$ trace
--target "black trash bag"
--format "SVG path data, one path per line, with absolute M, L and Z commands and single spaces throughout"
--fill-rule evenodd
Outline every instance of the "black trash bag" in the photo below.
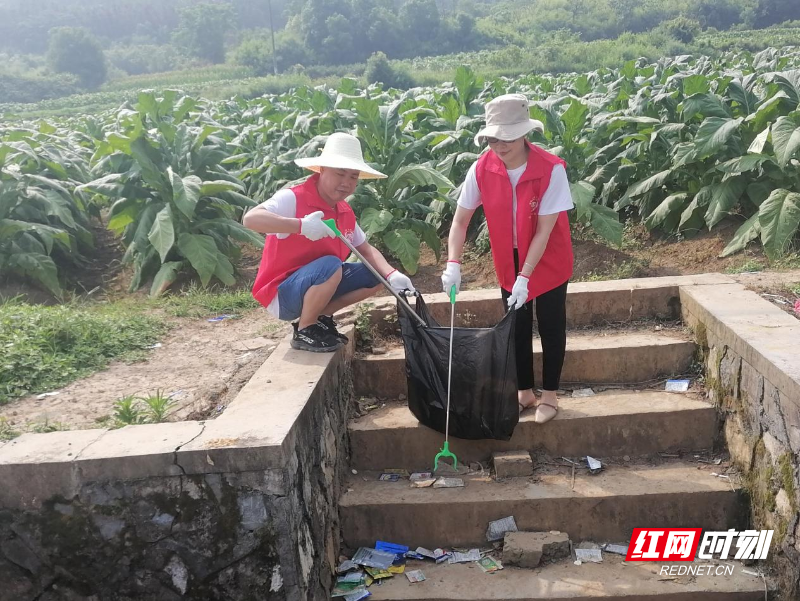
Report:
M 509 440 L 519 419 L 514 341 L 515 312 L 510 310 L 494 328 L 473 328 L 455 327 L 453 337 L 453 358 L 449 434 L 464 439 L 486 439 Z M 398 302 L 398 313 L 405 350 L 409 408 L 421 423 L 440 432 L 445 433 L 446 417 L 450 328 L 441 326 L 431 317 L 422 296 L 417 295 L 416 312 L 428 326 L 423 326 L 409 314 L 407 309 Z

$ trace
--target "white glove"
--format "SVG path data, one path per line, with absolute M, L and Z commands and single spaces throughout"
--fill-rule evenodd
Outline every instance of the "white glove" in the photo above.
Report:
M 316 241 L 328 237 L 332 238 L 336 236 L 335 232 L 328 227 L 322 220 L 323 211 L 317 211 L 307 215 L 300 220 L 300 234 L 312 241 Z
M 459 292 L 461 281 L 461 267 L 459 263 L 454 261 L 448 261 L 446 268 L 441 277 L 444 292 L 449 295 L 453 285 L 456 289 L 456 293 Z
M 529 278 L 521 275 L 518 275 L 514 284 L 510 295 L 507 301 L 508 307 L 512 307 L 517 310 L 524 306 L 527 301 L 529 294 Z
M 407 290 L 413 293 L 416 291 L 409 277 L 396 270 L 391 272 L 387 278 L 388 281 L 396 293 L 399 293 L 405 290 Z

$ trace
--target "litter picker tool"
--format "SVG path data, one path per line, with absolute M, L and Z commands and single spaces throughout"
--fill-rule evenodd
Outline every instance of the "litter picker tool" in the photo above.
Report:
M 450 291 L 451 316 L 450 325 L 450 342 L 448 368 L 447 402 L 446 411 L 445 440 L 442 448 L 439 453 L 435 456 L 434 463 L 434 473 L 437 469 L 439 460 L 445 458 L 452 458 L 453 462 L 453 468 L 457 469 L 457 456 L 449 450 L 449 430 L 450 408 L 452 370 L 453 344 L 454 322 L 456 288 L 454 284 Z
M 363 256 L 347 238 L 342 233 L 338 228 L 334 219 L 327 219 L 323 221 L 337 236 L 348 248 L 370 271 L 387 289 L 408 311 L 421 325 L 427 327 L 426 323 L 412 308 L 403 296 L 395 291 L 387 279 L 380 274 Z

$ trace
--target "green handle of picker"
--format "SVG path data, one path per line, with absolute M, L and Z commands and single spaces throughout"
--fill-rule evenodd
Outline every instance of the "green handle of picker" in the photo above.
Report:
M 454 305 L 456 301 L 456 287 L 454 284 L 451 288 L 449 293 L 450 303 Z
M 441 458 L 452 458 L 453 462 L 453 468 L 457 470 L 457 463 L 458 461 L 456 455 L 449 450 L 449 441 L 445 440 L 442 448 L 439 453 L 435 456 L 434 465 L 434 473 L 438 467 L 438 463 Z
M 327 220 L 322 220 L 338 237 L 342 237 L 343 235 L 339 229 L 338 228 L 335 220 L 333 219 L 325 219 Z

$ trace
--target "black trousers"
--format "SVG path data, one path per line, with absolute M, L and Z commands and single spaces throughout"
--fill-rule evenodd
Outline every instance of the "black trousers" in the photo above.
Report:
M 516 312 L 515 344 L 518 385 L 518 391 L 534 388 L 533 355 L 533 313 L 535 302 L 536 319 L 543 350 L 543 390 L 554 391 L 559 389 L 561 373 L 565 356 L 566 340 L 566 298 L 568 281 L 556 288 L 542 294 L 526 304 Z M 519 273 L 519 263 L 516 248 L 514 252 L 515 272 Z M 501 289 L 502 298 L 506 306 L 510 292 Z

